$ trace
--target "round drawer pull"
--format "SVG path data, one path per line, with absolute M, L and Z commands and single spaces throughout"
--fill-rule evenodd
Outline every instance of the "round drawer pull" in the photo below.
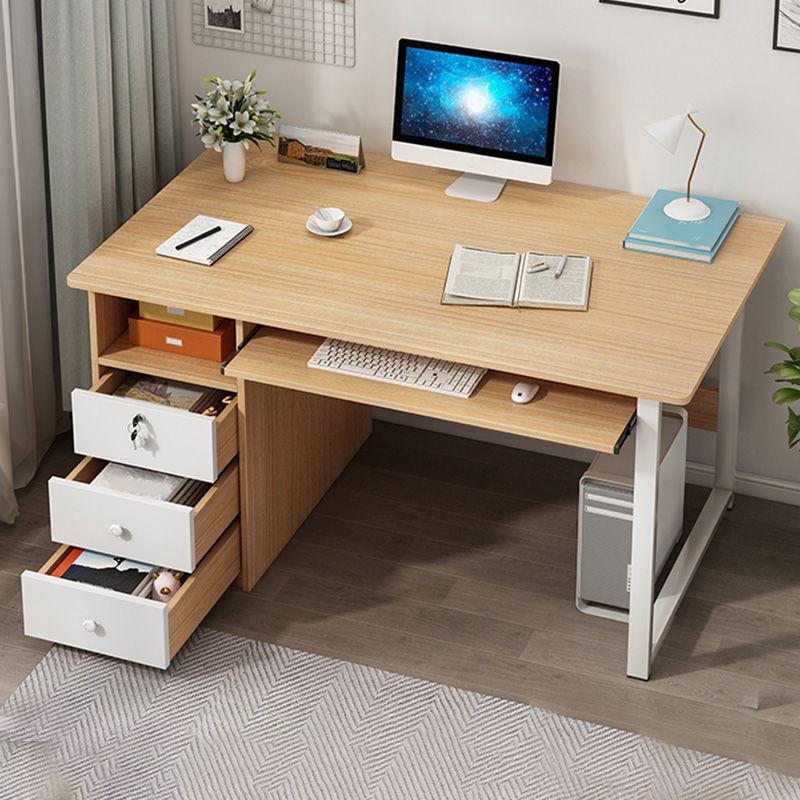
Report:
M 109 533 L 113 536 L 118 537 L 122 537 L 124 530 L 123 526 L 115 523 L 110 525 L 109 529 Z
M 91 633 L 95 631 L 97 627 L 97 623 L 92 619 L 87 619 L 83 621 L 82 625 L 85 631 Z

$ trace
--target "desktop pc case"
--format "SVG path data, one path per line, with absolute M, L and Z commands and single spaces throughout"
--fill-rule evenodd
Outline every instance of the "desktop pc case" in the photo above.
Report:
M 632 532 L 635 435 L 635 428 L 618 455 L 598 455 L 580 481 L 576 602 L 578 609 L 586 613 L 627 622 L 629 605 L 629 576 Z M 684 409 L 670 407 L 664 414 L 662 422 L 661 460 L 659 473 L 656 556 L 656 571 L 660 574 L 669 555 L 682 533 L 683 524 L 687 415 Z

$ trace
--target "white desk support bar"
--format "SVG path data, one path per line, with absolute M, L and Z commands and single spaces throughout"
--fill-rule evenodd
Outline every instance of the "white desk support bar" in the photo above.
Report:
M 655 570 L 655 547 L 660 430 L 662 407 L 657 401 L 639 399 L 637 406 L 638 415 L 635 466 L 627 674 L 631 677 L 647 680 L 650 676 L 652 662 L 663 642 L 679 606 L 727 508 L 732 508 L 738 435 L 742 325 L 741 315 L 734 323 L 721 350 L 720 360 L 719 399 L 714 486 L 658 596 L 654 598 Z
M 658 474 L 659 470 L 662 412 L 662 403 L 655 401 L 638 399 L 637 408 L 637 425 L 634 478 L 634 498 L 631 553 L 631 573 L 627 672 L 629 676 L 644 679 L 649 678 L 652 657 L 654 592 L 656 575 L 655 565 Z

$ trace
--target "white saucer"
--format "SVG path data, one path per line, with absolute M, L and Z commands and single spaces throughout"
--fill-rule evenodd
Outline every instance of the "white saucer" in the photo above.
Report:
M 352 221 L 347 217 L 344 218 L 339 228 L 334 231 L 325 231 L 318 227 L 314 222 L 314 214 L 308 218 L 306 226 L 308 231 L 316 235 L 327 237 L 332 237 L 341 235 L 348 232 L 352 227 Z

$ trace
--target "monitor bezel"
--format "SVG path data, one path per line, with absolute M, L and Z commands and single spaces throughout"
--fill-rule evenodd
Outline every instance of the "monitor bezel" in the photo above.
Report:
M 554 160 L 557 111 L 560 82 L 560 63 L 552 60 L 476 49 L 411 39 L 401 38 L 398 47 L 393 128 L 393 141 L 426 146 L 438 149 L 472 154 L 552 167 Z M 476 57 L 490 60 L 523 64 L 533 66 L 550 68 L 552 72 L 552 86 L 548 120 L 546 151 L 544 156 L 539 156 L 434 139 L 403 134 L 401 130 L 406 58 L 406 52 L 409 47 Z

